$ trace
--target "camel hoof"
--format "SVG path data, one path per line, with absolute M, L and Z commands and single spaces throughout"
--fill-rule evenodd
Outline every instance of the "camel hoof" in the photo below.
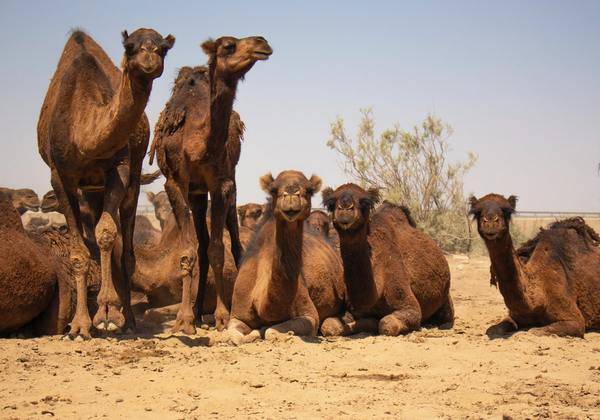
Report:
M 405 322 L 393 316 L 386 316 L 380 320 L 379 325 L 379 334 L 389 336 L 396 336 L 405 334 L 409 332 L 410 330 Z
M 214 319 L 215 317 L 215 326 L 218 332 L 224 331 L 227 327 L 229 323 L 229 313 L 225 311 L 223 313 L 219 313 L 215 312 Z
M 196 329 L 194 325 L 193 321 L 185 320 L 177 320 L 173 328 L 172 329 L 172 333 L 182 332 L 187 335 L 193 335 L 196 333 Z
M 81 342 L 85 340 L 84 339 L 81 335 L 77 335 L 74 339 L 73 341 L 77 342 Z
M 112 322 L 108 322 L 108 324 L 106 328 L 107 331 L 112 332 L 119 330 L 119 327 Z

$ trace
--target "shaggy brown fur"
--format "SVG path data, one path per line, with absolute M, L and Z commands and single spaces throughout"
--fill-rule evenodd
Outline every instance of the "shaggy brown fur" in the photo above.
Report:
M 542 229 L 537 236 L 515 251 L 509 229 L 511 216 L 515 212 L 517 198 L 513 196 L 507 198 L 497 194 L 489 194 L 479 199 L 471 197 L 471 212 L 477 221 L 478 231 L 485 243 L 490 255 L 492 271 L 509 312 L 509 316 L 498 324 L 491 326 L 487 332 L 491 339 L 524 328 L 536 334 L 545 335 L 551 334 L 583 337 L 586 330 L 600 328 L 600 239 L 597 233 L 580 218 L 573 218 L 553 223 L 546 229 Z
M 250 37 L 241 39 L 222 37 L 215 41 L 209 40 L 202 44 L 203 51 L 209 56 L 209 67 L 181 68 L 170 99 L 159 118 L 150 155 L 150 163 L 156 151 L 159 166 L 166 179 L 165 188 L 181 232 L 182 248 L 187 250 L 198 244 L 197 252 L 192 253 L 191 265 L 200 260 L 200 296 L 204 292 L 209 263 L 213 270 L 217 287 L 217 305 L 215 316 L 217 328 L 221 331 L 228 323 L 229 309 L 224 300 L 225 291 L 223 274 L 224 260 L 223 230 L 226 223 L 230 233 L 232 253 L 237 265 L 241 259 L 242 249 L 239 237 L 236 204 L 235 168 L 240 157 L 241 138 L 244 127 L 238 115 L 232 109 L 238 83 L 257 61 L 267 59 L 273 51 L 263 37 Z M 184 289 L 181 308 L 178 318 L 178 328 L 193 330 L 194 314 L 189 298 L 192 294 Z M 206 217 L 209 192 L 211 197 L 211 233 L 209 238 Z M 192 232 L 191 226 L 195 227 L 197 241 L 187 233 Z
M 453 324 L 454 316 L 453 306 L 450 294 L 450 270 L 442 252 L 432 239 L 416 228 L 407 209 L 385 202 L 370 215 L 379 198 L 378 189 L 365 190 L 354 184 L 345 184 L 334 191 L 330 188 L 323 191 L 323 202 L 331 213 L 334 226 L 339 235 L 349 305 L 351 314 L 350 321 L 336 325 L 340 335 L 365 330 L 377 331 L 381 334 L 395 336 L 415 330 L 425 323 L 448 326 Z
M 99 309 L 93 322 L 96 328 L 112 331 L 127 326 L 133 328 L 136 323 L 130 306 L 129 282 L 134 270 L 133 237 L 142 163 L 149 141 L 149 126 L 144 111 L 154 80 L 162 74 L 165 55 L 174 44 L 175 38 L 170 35 L 165 38 L 152 29 L 138 29 L 130 35 L 126 31 L 122 32 L 124 52 L 121 72 L 114 65 L 101 47 L 82 31 L 75 31 L 67 41 L 43 104 L 38 125 L 38 146 L 40 154 L 51 170 L 51 182 L 72 234 L 82 248 L 84 244 L 80 199 L 84 199 L 92 214 L 96 235 L 88 234 L 88 238 L 95 237 L 99 249 L 102 273 L 102 286 L 98 298 Z M 87 306 L 86 276 L 78 286 L 77 312 L 71 326 L 71 334 L 89 338 L 91 323 Z M 115 248 L 117 236 L 122 236 L 123 250 Z M 113 271 L 111 259 L 115 259 L 116 267 Z M 98 192 L 96 186 L 102 186 L 103 190 Z
M 343 308 L 345 293 L 342 277 L 342 268 L 340 258 L 322 236 L 304 231 L 304 223 L 310 213 L 312 195 L 320 189 L 321 179 L 313 175 L 309 180 L 299 171 L 284 171 L 275 179 L 269 174 L 261 178 L 261 187 L 270 194 L 271 202 L 247 250 L 235 284 L 232 306 L 231 319 L 228 330 L 231 341 L 235 344 L 252 341 L 261 336 L 267 339 L 274 339 L 281 333 L 291 332 L 297 335 L 315 336 L 322 321 L 339 315 Z
M 336 250 L 340 249 L 339 235 L 335 229 L 331 229 L 331 223 L 329 215 L 323 211 L 319 210 L 314 210 L 309 217 L 306 222 L 308 228 L 320 234 L 333 245 Z
M 264 205 L 259 204 L 255 203 L 247 203 L 247 204 L 240 206 L 237 208 L 240 226 L 248 228 L 252 230 L 256 230 L 261 217 L 264 212 Z

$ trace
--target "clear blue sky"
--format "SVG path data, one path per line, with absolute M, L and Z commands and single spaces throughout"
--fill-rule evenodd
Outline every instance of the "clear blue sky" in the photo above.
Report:
M 71 27 L 84 27 L 118 64 L 122 51 L 120 32 L 144 26 L 177 36 L 176 46 L 168 54 L 164 75 L 155 82 L 147 113 L 153 124 L 168 98 L 177 67 L 206 63 L 198 43 L 209 37 L 263 35 L 275 49 L 271 60 L 258 63 L 239 87 L 236 107 L 248 127 L 238 172 L 239 203 L 264 200 L 257 183 L 259 175 L 291 168 L 319 174 L 329 186 L 346 181 L 333 152 L 325 146 L 331 121 L 342 115 L 353 132 L 362 107 L 373 107 L 379 130 L 398 122 L 407 128 L 419 122 L 431 111 L 454 126 L 453 155 L 461 159 L 470 150 L 480 157 L 466 181 L 466 190 L 478 195 L 493 192 L 520 195 L 520 210 L 600 210 L 600 178 L 597 171 L 600 154 L 600 1 L 514 1 L 324 2 L 249 2 L 35 1 L 1 1 L 0 6 L 0 41 L 2 60 L 0 67 L 0 186 L 32 187 L 42 194 L 49 188 L 49 171 L 37 153 L 36 123 L 44 95 Z M 162 181 L 151 188 L 162 189 Z

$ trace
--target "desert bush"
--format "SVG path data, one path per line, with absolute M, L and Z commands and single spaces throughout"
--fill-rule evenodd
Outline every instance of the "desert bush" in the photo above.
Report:
M 409 131 L 403 130 L 398 124 L 376 136 L 372 109 L 363 109 L 355 140 L 347 135 L 343 119 L 339 116 L 331 125 L 331 131 L 327 145 L 339 154 L 342 168 L 352 180 L 363 187 L 379 187 L 384 198 L 389 201 L 408 206 L 417 224 L 435 240 L 446 252 L 469 252 L 473 236 L 469 226 L 467 201 L 463 191 L 463 180 L 466 173 L 472 168 L 476 161 L 476 156 L 472 153 L 468 153 L 465 161 L 450 162 L 449 157 L 450 146 L 449 139 L 452 134 L 452 128 L 437 117 L 428 115 L 423 122 Z

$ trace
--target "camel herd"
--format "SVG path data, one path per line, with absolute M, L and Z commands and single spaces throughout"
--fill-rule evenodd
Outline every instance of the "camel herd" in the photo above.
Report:
M 173 330 L 192 335 L 201 316 L 213 314 L 215 326 L 230 343 L 238 345 L 260 339 L 275 340 L 280 334 L 342 336 L 363 332 L 396 336 L 419 329 L 423 325 L 452 328 L 455 311 L 450 293 L 450 270 L 441 248 L 415 224 L 407 208 L 380 199 L 379 191 L 349 183 L 320 193 L 327 212 L 311 209 L 323 180 L 295 170 L 262 176 L 258 182 L 267 195 L 267 203 L 237 205 L 236 167 L 240 157 L 245 124 L 233 108 L 238 83 L 258 61 L 267 60 L 273 52 L 267 40 L 259 36 L 238 39 L 228 36 L 203 42 L 202 49 L 208 57 L 208 65 L 180 68 L 170 98 L 158 119 L 150 146 L 150 125 L 144 112 L 154 81 L 161 76 L 168 51 L 175 46 L 175 37 L 144 28 L 122 33 L 123 57 L 118 69 L 92 37 L 78 30 L 70 35 L 49 86 L 37 125 L 39 154 L 50 169 L 51 190 L 40 200 L 32 190 L 0 190 L 0 334 L 64 334 L 73 339 L 89 339 L 94 330 L 101 334 L 136 330 L 132 292 L 143 296 L 147 308 L 159 308 L 177 315 Z M 556 222 L 516 250 L 509 229 L 517 198 L 490 194 L 478 199 L 471 197 L 470 209 L 491 258 L 491 282 L 498 287 L 508 309 L 508 317 L 486 331 L 490 337 L 504 336 L 522 328 L 533 333 L 583 337 L 585 331 L 600 328 L 600 237 L 579 217 Z M 136 214 L 140 186 L 155 181 L 161 174 L 165 177 L 164 192 L 147 194 L 161 227 L 156 229 L 146 217 Z M 142 174 L 142 165 L 148 151 L 150 165 L 156 158 L 161 173 Z

